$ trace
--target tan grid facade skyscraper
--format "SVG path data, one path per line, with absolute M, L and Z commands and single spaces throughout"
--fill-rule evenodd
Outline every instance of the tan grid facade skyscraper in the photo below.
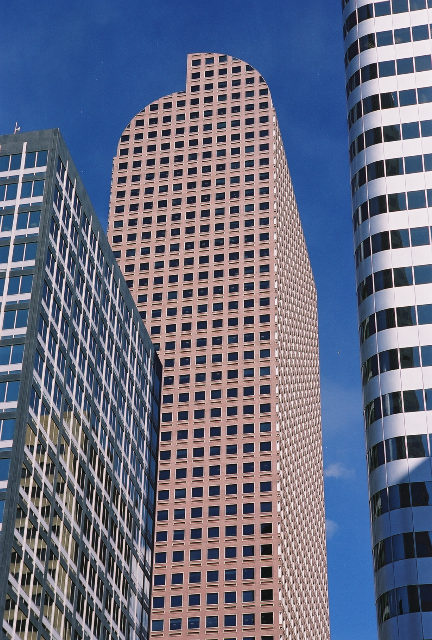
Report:
M 108 234 L 112 247 L 161 357 L 164 371 L 152 617 L 152 638 L 223 640 L 329 639 L 321 435 L 317 315 L 315 287 L 276 116 L 267 85 L 257 71 L 243 61 L 223 54 L 189 54 L 186 90 L 160 98 L 138 113 L 122 133 L 114 163 Z

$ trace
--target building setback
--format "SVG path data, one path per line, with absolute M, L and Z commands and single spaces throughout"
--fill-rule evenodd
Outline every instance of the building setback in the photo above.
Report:
M 227 55 L 201 53 L 188 55 L 186 90 L 157 99 L 135 116 L 123 132 L 114 161 L 108 235 L 116 257 L 164 365 L 152 621 L 152 637 L 275 640 L 280 638 L 325 640 L 329 638 L 322 464 L 316 291 L 273 104 L 266 82 L 249 64 Z
M 432 204 L 432 55 L 430 23 L 432 17 L 430 0 L 398 0 L 375 2 L 343 0 L 343 13 L 355 253 L 371 521 L 376 603 L 380 640 L 426 640 L 432 638 L 432 481 L 431 470 L 432 350 L 432 288 L 431 215 L 429 209 Z
M 148 638 L 159 412 L 160 364 L 58 129 L 0 136 L 0 484 L 0 614 L 3 637 L 10 639 L 45 640 Z

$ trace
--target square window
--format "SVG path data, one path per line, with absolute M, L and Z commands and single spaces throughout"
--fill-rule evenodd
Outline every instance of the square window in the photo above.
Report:
M 189 606 L 199 606 L 201 601 L 200 594 L 190 594 L 189 597 Z
M 180 595 L 181 596 L 175 595 L 177 596 L 171 596 L 171 607 L 181 607 L 182 605 L 182 596 Z

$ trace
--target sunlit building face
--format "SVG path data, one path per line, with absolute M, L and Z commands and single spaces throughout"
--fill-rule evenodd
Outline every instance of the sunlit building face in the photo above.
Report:
M 114 161 L 108 235 L 115 255 L 160 356 L 164 370 L 163 381 L 152 618 L 152 637 L 264 640 L 329 637 L 323 493 L 316 302 L 315 288 L 276 116 L 268 86 L 258 72 L 245 62 L 227 55 L 199 53 L 188 56 L 186 90 L 157 99 L 135 116 L 121 135 Z
M 424 640 L 432 637 L 432 497 L 430 415 L 432 408 L 432 272 L 431 230 L 432 182 L 432 61 L 430 0 L 399 0 L 372 2 L 343 0 L 343 13 L 351 180 L 361 355 L 373 555 L 379 640 Z

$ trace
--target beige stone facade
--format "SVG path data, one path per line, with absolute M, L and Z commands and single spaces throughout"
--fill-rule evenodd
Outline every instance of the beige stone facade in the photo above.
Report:
M 329 640 L 319 381 L 317 312 L 315 287 L 275 112 L 268 87 L 257 71 L 244 62 L 226 55 L 205 53 L 188 55 L 186 90 L 158 99 L 135 116 L 122 134 L 114 162 L 108 233 L 110 242 L 153 341 L 158 344 L 164 371 L 152 614 L 153 638 L 228 640 Z

